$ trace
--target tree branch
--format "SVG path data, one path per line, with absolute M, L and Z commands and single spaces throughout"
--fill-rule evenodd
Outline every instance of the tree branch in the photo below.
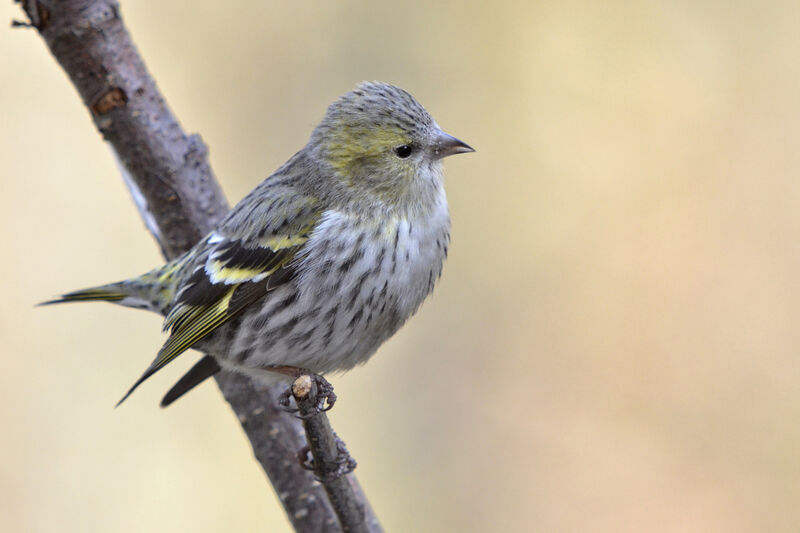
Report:
M 206 147 L 198 135 L 185 135 L 149 74 L 121 20 L 118 2 L 113 0 L 18 0 L 30 21 L 15 25 L 35 27 L 76 88 L 99 130 L 116 155 L 126 182 L 145 222 L 168 258 L 174 258 L 187 250 L 212 229 L 229 208 L 208 163 Z M 295 530 L 299 532 L 338 531 L 337 517 L 320 484 L 297 463 L 296 454 L 305 444 L 301 424 L 278 408 L 278 391 L 258 389 L 247 377 L 221 371 L 216 377 L 217 384 L 241 423 L 256 456 L 270 480 Z M 358 501 L 349 503 L 364 509 L 368 531 L 379 532 L 381 528 L 355 478 L 350 476 Z

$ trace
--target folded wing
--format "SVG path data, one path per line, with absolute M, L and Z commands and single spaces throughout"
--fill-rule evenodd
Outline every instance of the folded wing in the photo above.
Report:
M 312 198 L 297 195 L 289 201 L 285 196 L 279 209 L 265 209 L 265 199 L 250 194 L 229 215 L 213 233 L 195 247 L 195 260 L 187 265 L 184 278 L 177 289 L 174 302 L 165 319 L 164 329 L 170 331 L 170 335 L 155 359 L 117 405 L 123 402 L 140 384 L 196 343 L 261 299 L 273 288 L 291 280 L 294 274 L 292 260 L 305 244 L 319 217 Z

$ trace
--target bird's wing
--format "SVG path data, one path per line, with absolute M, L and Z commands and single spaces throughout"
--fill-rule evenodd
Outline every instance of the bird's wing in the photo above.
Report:
M 258 188 L 235 207 L 215 231 L 195 247 L 195 260 L 188 265 L 184 280 L 180 282 L 172 307 L 165 319 L 164 329 L 170 331 L 170 335 L 153 362 L 120 402 L 124 401 L 136 387 L 190 347 L 265 295 L 273 288 L 292 279 L 294 272 L 290 262 L 307 241 L 320 216 L 313 198 L 284 191 L 267 191 L 259 197 Z M 277 195 L 280 201 L 270 201 Z

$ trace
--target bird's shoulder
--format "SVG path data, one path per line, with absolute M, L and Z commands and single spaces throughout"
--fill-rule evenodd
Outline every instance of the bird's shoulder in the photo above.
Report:
M 190 253 L 193 257 L 187 262 L 176 295 L 175 305 L 187 304 L 194 305 L 208 303 L 216 299 L 234 285 L 264 281 L 287 265 L 308 240 L 324 210 L 317 198 L 300 188 L 287 176 L 276 174 L 266 180 L 239 202 L 208 236 L 199 243 Z

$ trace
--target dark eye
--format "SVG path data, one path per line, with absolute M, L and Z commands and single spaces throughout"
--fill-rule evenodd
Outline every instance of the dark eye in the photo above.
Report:
M 413 147 L 408 144 L 397 146 L 394 150 L 395 153 L 399 158 L 404 159 L 410 156 L 413 151 Z

